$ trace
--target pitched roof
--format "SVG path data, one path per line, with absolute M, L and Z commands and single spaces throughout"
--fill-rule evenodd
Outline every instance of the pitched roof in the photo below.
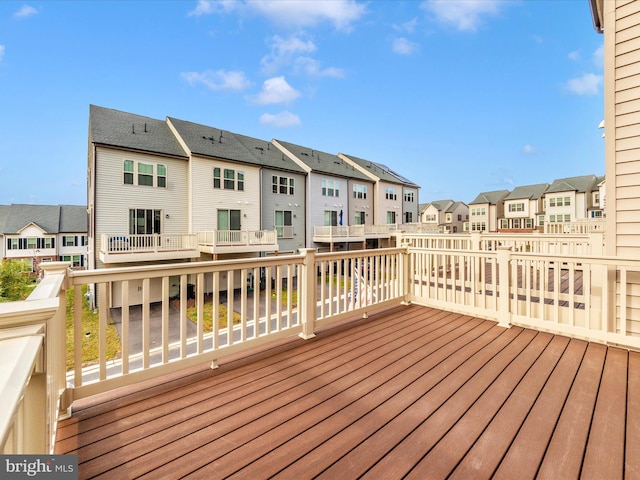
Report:
M 494 205 L 503 200 L 510 192 L 507 190 L 497 190 L 499 191 L 484 192 L 479 194 L 469 205 L 478 204 L 487 204 Z
M 237 139 L 250 151 L 255 158 L 257 163 L 266 167 L 288 171 L 306 173 L 304 169 L 284 154 L 281 150 L 276 147 L 273 143 L 239 134 L 234 134 Z
M 454 203 L 454 201 L 449 199 L 445 200 L 441 200 L 433 201 L 426 205 L 425 209 L 429 206 L 433 206 L 439 211 L 445 211 L 450 205 Z
M 67 233 L 88 232 L 86 206 L 13 204 L 9 206 L 0 206 L 0 233 L 7 234 L 17 234 L 25 227 L 31 224 L 35 224 L 45 232 L 50 234 Z
M 125 149 L 172 156 L 176 157 L 187 158 L 186 154 L 165 121 L 97 106 L 90 105 L 89 131 L 91 143 Z
M 455 212 L 455 211 L 458 207 L 462 205 L 466 206 L 467 205 L 463 202 L 455 201 L 457 202 L 453 202 L 446 210 L 447 213 L 451 212 Z
M 412 187 L 419 188 L 419 186 L 396 172 L 395 172 L 385 165 L 380 163 L 375 162 L 350 155 L 341 153 L 339 155 L 343 156 L 357 164 L 361 167 L 367 169 L 374 178 L 391 183 L 397 183 Z
M 520 186 L 515 188 L 504 200 L 511 200 L 524 199 L 535 200 L 540 198 L 549 186 L 548 182 L 543 184 L 539 184 L 524 186 Z
M 336 155 L 324 152 L 279 140 L 274 140 L 313 171 L 331 175 L 368 181 L 373 182 L 371 178 L 362 173 L 352 165 Z
M 552 193 L 574 191 L 583 193 L 594 189 L 597 184 L 597 177 L 594 175 L 582 176 L 572 177 L 554 180 L 554 181 L 545 193 Z
M 88 232 L 87 210 L 86 206 L 68 205 L 60 205 L 60 223 L 59 230 L 61 233 Z

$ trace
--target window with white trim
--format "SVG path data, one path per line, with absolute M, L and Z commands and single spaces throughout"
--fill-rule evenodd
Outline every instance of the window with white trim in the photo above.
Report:
M 274 213 L 274 226 L 277 233 L 277 238 L 293 238 L 292 217 L 292 211 L 284 210 L 275 210 Z
M 154 187 L 166 188 L 167 182 L 167 170 L 166 165 L 141 162 L 135 162 L 131 160 L 123 160 L 123 183 L 129 185 L 149 186 Z
M 294 178 L 275 175 L 272 175 L 272 193 L 276 194 L 291 195 L 295 195 L 295 182 Z
M 322 191 L 322 196 L 335 197 L 339 197 L 340 183 L 339 181 L 323 179 L 321 183 Z
M 390 200 L 397 200 L 397 195 L 396 188 L 394 187 L 386 187 L 385 190 L 385 199 Z M 394 223 L 396 222 L 391 222 Z
M 367 187 L 366 185 L 354 184 L 353 187 L 353 198 L 360 199 L 366 199 L 367 197 Z

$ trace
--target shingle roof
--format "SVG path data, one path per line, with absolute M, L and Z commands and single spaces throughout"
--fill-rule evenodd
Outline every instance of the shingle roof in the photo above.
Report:
M 539 184 L 524 186 L 520 186 L 515 188 L 505 199 L 506 200 L 527 199 L 532 200 L 539 199 L 543 194 L 549 186 L 548 182 L 543 184 Z
M 383 164 L 363 159 L 352 155 L 340 153 L 343 156 L 369 171 L 371 175 L 383 181 L 402 184 L 408 186 L 419 188 L 419 186 L 391 169 Z
M 59 231 L 63 233 L 84 232 L 88 232 L 87 209 L 85 206 L 68 205 L 61 205 L 60 216 L 60 224 Z
M 594 189 L 597 184 L 597 177 L 594 175 L 582 176 L 572 177 L 554 180 L 554 181 L 545 193 L 552 193 L 574 191 L 583 193 Z
M 313 171 L 341 177 L 351 178 L 373 182 L 371 178 L 362 173 L 353 166 L 336 155 L 324 152 L 279 140 L 273 140 L 282 146 Z
M 17 234 L 25 227 L 33 223 L 45 232 L 50 234 L 67 233 L 87 232 L 87 215 L 85 206 L 13 204 L 9 206 L 0 206 L 0 233 L 7 234 Z M 6 220 L 3 222 L 3 215 Z
M 263 166 L 276 169 L 302 173 L 307 173 L 304 169 L 278 149 L 275 145 L 270 142 L 238 134 L 234 134 L 237 139 L 252 153 L 255 158 L 255 162 Z
M 478 204 L 486 204 L 495 205 L 506 197 L 510 192 L 507 190 L 501 190 L 497 191 L 485 192 L 479 194 L 469 205 Z
M 448 200 L 439 200 L 430 202 L 427 206 L 432 205 L 439 211 L 445 211 L 450 205 L 454 203 L 454 201 L 450 199 L 446 199 Z
M 90 117 L 89 121 L 90 135 L 90 141 L 97 144 L 137 151 L 141 151 L 184 158 L 188 157 L 165 121 L 97 106 L 90 104 Z
M 455 212 L 455 210 L 461 205 L 465 205 L 465 206 L 467 205 L 463 202 L 455 201 L 457 202 L 453 202 L 446 210 L 447 213 L 451 212 Z

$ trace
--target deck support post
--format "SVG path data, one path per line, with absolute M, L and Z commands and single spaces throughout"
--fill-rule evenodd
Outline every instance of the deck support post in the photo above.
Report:
M 304 340 L 316 337 L 314 332 L 317 313 L 316 306 L 316 280 L 315 257 L 316 249 L 309 249 L 305 248 L 300 250 L 304 257 L 301 269 L 302 291 L 302 295 L 301 308 L 299 313 L 302 330 L 299 335 Z

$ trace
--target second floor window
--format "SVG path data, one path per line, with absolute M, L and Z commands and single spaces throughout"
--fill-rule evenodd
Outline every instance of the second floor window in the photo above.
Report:
M 415 196 L 414 192 L 406 192 L 404 195 L 404 201 L 407 202 L 413 203 L 415 200 Z
M 281 176 L 273 175 L 272 178 L 272 193 L 277 194 L 290 195 L 294 195 L 295 191 L 295 185 L 294 178 L 285 177 Z
M 385 192 L 385 198 L 388 200 L 397 200 L 397 196 L 396 189 L 393 187 L 386 187 Z M 395 223 L 395 220 L 394 222 L 391 223 Z
M 523 212 L 524 210 L 524 203 L 510 203 L 508 209 L 509 207 L 509 212 Z
M 166 188 L 167 182 L 167 172 L 166 165 L 162 164 L 154 164 L 139 162 L 135 162 L 131 160 L 124 160 L 123 165 L 123 183 L 128 185 L 155 186 L 163 188 Z
M 365 185 L 354 184 L 353 187 L 353 198 L 362 199 L 366 199 L 367 197 L 367 186 Z
M 324 179 L 322 181 L 322 196 L 335 197 L 339 197 L 340 183 L 341 182 L 337 181 Z
M 240 171 L 237 172 L 232 169 L 224 169 L 224 171 L 218 167 L 214 167 L 213 172 L 213 188 L 218 189 L 223 188 L 226 190 L 233 190 L 244 191 L 244 172 Z M 223 174 L 225 178 L 221 178 Z
M 434 214 L 427 214 L 425 218 L 425 221 L 428 222 L 435 222 L 436 220 L 436 215 Z

